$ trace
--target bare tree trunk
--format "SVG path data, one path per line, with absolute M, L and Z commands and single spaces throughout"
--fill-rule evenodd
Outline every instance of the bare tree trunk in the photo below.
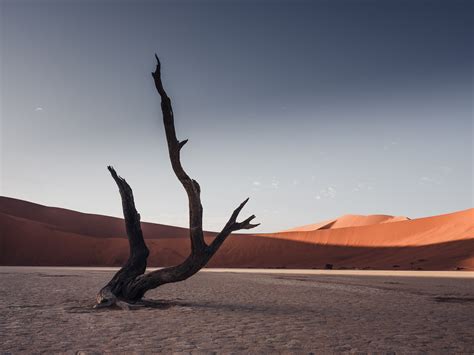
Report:
M 205 243 L 202 225 L 202 216 L 203 210 L 200 197 L 200 187 L 197 181 L 190 178 L 184 170 L 181 164 L 180 157 L 181 150 L 188 140 L 178 141 L 175 129 L 173 112 L 171 102 L 164 89 L 161 79 L 161 63 L 155 54 L 157 63 L 155 70 L 152 74 L 157 91 L 161 98 L 161 106 L 170 160 L 173 170 L 187 193 L 189 202 L 189 217 L 191 248 L 191 254 L 179 265 L 161 269 L 145 274 L 149 252 L 144 240 L 140 225 L 140 216 L 135 207 L 132 189 L 122 177 L 118 176 L 115 170 L 111 166 L 107 167 L 119 189 L 122 201 L 123 211 L 130 250 L 129 258 L 125 264 L 98 294 L 96 307 L 104 307 L 116 304 L 121 306 L 139 302 L 147 291 L 167 283 L 182 281 L 193 275 L 206 265 L 228 236 L 234 231 L 253 228 L 259 225 L 249 223 L 255 218 L 254 214 L 241 222 L 237 222 L 238 215 L 247 202 L 248 198 L 237 207 L 222 230 L 209 245 Z

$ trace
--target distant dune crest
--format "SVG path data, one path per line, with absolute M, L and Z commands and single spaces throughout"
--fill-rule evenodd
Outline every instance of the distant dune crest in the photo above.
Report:
M 357 215 L 347 214 L 335 219 L 325 221 L 292 228 L 281 232 L 293 232 L 312 231 L 324 229 L 328 229 L 343 228 L 363 226 L 384 223 L 403 221 L 409 220 L 409 218 L 404 216 L 378 215 Z

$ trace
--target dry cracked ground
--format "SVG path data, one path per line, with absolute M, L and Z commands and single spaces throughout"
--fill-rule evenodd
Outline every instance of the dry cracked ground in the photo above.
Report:
M 426 277 L 295 275 L 202 272 L 187 281 L 163 286 L 148 293 L 147 297 L 160 301 L 157 307 L 127 311 L 123 310 L 92 310 L 95 293 L 112 277 L 112 271 L 44 268 L 13 268 L 1 267 L 0 272 L 0 353 L 59 353 L 82 354 L 131 352 L 138 353 L 358 353 L 474 353 L 474 278 L 446 278 Z

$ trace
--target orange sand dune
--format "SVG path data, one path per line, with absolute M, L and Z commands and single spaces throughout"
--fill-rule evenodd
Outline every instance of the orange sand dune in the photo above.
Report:
M 333 264 L 334 268 L 412 269 L 435 270 L 450 270 L 461 268 L 474 270 L 474 209 L 444 215 L 412 220 L 402 218 L 394 219 L 389 216 L 345 216 L 335 220 L 330 228 L 302 229 L 277 233 L 249 235 L 231 235 L 208 265 L 209 267 L 222 267 L 324 268 L 326 264 Z M 0 265 L 101 266 L 120 266 L 128 257 L 128 246 L 122 219 L 81 213 L 64 209 L 47 207 L 15 199 L 0 197 Z M 187 229 L 143 222 L 143 229 L 150 251 L 149 266 L 165 266 L 175 264 L 183 260 L 189 254 L 189 241 L 187 237 Z M 206 233 L 206 240 L 210 241 L 216 233 Z
M 474 209 L 469 209 L 464 211 L 443 215 L 410 220 L 404 220 L 387 223 L 371 223 L 364 225 L 358 225 L 346 227 L 330 228 L 322 228 L 311 231 L 300 230 L 296 228 L 292 231 L 267 234 L 260 234 L 260 236 L 311 243 L 322 245 L 331 245 L 373 247 L 391 246 L 402 247 L 426 245 L 474 238 Z M 351 215 L 348 219 L 343 216 L 343 222 L 354 220 Z M 368 220 L 375 220 L 380 216 L 369 216 Z
M 382 223 L 386 223 L 406 220 L 410 220 L 406 217 L 402 216 L 378 215 L 371 215 L 367 216 L 361 215 L 344 215 L 344 216 L 334 219 L 321 222 L 315 224 L 311 224 L 293 228 L 283 231 L 284 232 L 300 232 L 313 231 L 323 229 L 330 229 L 352 227 L 362 226 Z

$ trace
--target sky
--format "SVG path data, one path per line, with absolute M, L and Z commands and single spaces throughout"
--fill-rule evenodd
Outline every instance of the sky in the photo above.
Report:
M 112 164 L 133 188 L 136 204 L 144 221 L 183 226 L 188 224 L 187 196 L 170 168 L 159 102 L 150 73 L 155 68 L 154 52 L 161 56 L 163 81 L 173 103 L 178 139 L 190 138 L 181 155 L 184 168 L 201 184 L 205 230 L 221 230 L 234 208 L 247 197 L 251 197 L 241 217 L 256 214 L 261 225 L 254 232 L 275 231 L 350 214 L 379 214 L 402 215 L 415 218 L 452 212 L 473 207 L 473 2 L 466 0 L 418 0 L 212 1 L 208 0 L 148 1 L 48 1 L 0 0 L 1 195 L 92 213 L 121 216 L 120 195 L 105 166 Z

